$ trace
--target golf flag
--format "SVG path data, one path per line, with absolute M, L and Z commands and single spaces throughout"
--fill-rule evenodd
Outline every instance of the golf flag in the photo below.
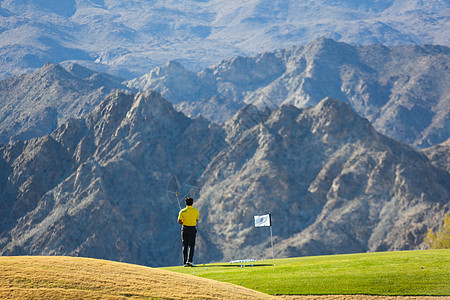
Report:
M 271 215 L 269 214 L 264 215 L 254 216 L 255 223 L 255 227 L 270 227 L 271 225 Z

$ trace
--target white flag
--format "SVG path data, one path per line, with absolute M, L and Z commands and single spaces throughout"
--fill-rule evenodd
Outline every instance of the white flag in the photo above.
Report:
M 267 215 L 254 216 L 255 223 L 255 227 L 270 227 L 271 225 L 271 215 L 269 214 L 265 214 Z

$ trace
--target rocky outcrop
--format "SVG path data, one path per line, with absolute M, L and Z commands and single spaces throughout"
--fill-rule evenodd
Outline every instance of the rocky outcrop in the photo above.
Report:
M 103 73 L 97 73 L 73 63 L 66 69 L 57 64 L 47 64 L 35 73 L 11 77 L 0 81 L 0 143 L 5 144 L 19 140 L 25 140 L 50 134 L 54 130 L 70 118 L 79 118 L 92 111 L 97 104 L 114 89 L 127 89 L 122 83 L 122 79 Z
M 234 259 L 270 257 L 269 230 L 253 228 L 253 215 L 271 212 L 276 257 L 308 255 L 421 248 L 426 228 L 435 228 L 449 210 L 450 174 L 432 165 L 426 156 L 375 131 L 371 124 L 357 115 L 346 102 L 326 98 L 313 108 L 301 109 L 288 105 L 263 110 L 251 105 L 244 107 L 222 127 L 201 118 L 191 119 L 173 109 L 172 105 L 155 92 L 133 94 L 116 92 L 106 97 L 91 113 L 80 119 L 70 119 L 47 136 L 0 147 L 0 255 L 66 255 L 95 257 L 155 266 L 181 264 L 179 228 L 176 219 L 181 200 L 187 195 L 193 196 L 201 213 L 197 244 L 196 263 Z
M 450 138 L 443 143 L 434 146 L 429 148 L 423 149 L 422 151 L 430 160 L 434 165 L 443 169 L 450 173 Z

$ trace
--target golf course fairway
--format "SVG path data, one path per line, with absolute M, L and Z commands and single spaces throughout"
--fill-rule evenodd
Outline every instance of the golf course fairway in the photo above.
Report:
M 229 262 L 200 265 L 193 267 L 177 267 L 155 268 L 91 258 L 46 256 L 32 256 L 0 257 L 0 299 L 278 299 L 368 299 L 372 300 L 383 299 L 449 299 L 450 291 L 450 250 L 428 250 L 337 255 L 251 261 L 230 264 Z
M 231 283 L 273 295 L 349 295 L 354 294 L 402 296 L 406 295 L 421 296 L 450 296 L 450 250 L 446 250 L 428 250 L 384 252 L 305 257 L 269 260 L 261 260 L 244 263 L 225 263 L 198 265 L 193 268 L 173 267 L 164 269 L 173 271 Z

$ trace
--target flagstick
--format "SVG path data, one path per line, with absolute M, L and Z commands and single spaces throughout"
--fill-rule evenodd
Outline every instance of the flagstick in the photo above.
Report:
M 272 230 L 272 226 L 270 226 L 270 231 L 271 239 L 272 253 L 272 259 L 274 259 L 274 250 L 273 245 Z
M 273 238 L 272 227 L 271 214 L 269 211 L 269 214 L 263 215 L 258 215 L 254 216 L 255 223 L 255 227 L 270 227 L 270 235 L 272 250 L 272 259 L 274 259 L 274 253 Z

